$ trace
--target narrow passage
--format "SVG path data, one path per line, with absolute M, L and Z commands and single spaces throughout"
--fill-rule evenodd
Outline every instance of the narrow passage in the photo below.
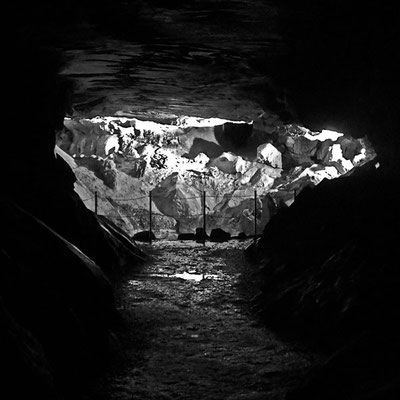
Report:
M 147 246 L 146 250 L 154 259 L 139 272 L 127 278 L 121 287 L 118 296 L 119 307 L 129 326 L 126 342 L 126 359 L 123 366 L 109 374 L 97 389 L 95 399 L 136 400 L 160 399 L 189 400 L 240 400 L 283 399 L 288 389 L 295 385 L 314 360 L 311 354 L 295 346 L 283 342 L 257 321 L 250 311 L 249 300 L 252 293 L 243 289 L 242 276 L 252 268 L 245 260 L 243 250 L 250 242 L 231 241 L 223 244 L 208 243 L 204 246 L 195 242 L 161 241 Z

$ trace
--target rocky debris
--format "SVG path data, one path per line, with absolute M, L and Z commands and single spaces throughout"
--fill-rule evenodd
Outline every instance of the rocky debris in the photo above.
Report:
M 399 270 L 393 261 L 397 258 L 395 238 L 399 237 L 400 218 L 397 204 L 400 194 L 385 174 L 372 162 L 337 179 L 322 181 L 318 186 L 303 190 L 291 207 L 282 210 L 272 217 L 257 245 L 252 245 L 247 252 L 263 265 L 262 274 L 262 291 L 256 302 L 259 310 L 269 324 L 309 343 L 316 344 L 327 352 L 335 353 L 301 390 L 294 393 L 292 399 L 346 398 L 355 399 L 382 389 L 388 385 L 389 390 L 399 371 L 397 364 L 390 361 L 399 357 L 398 328 L 394 325 L 400 316 L 397 305 L 400 299 L 397 288 L 400 282 Z M 372 216 L 370 211 L 383 201 L 384 205 Z M 380 368 L 387 370 L 385 374 L 377 373 Z M 388 346 L 382 345 L 388 340 Z M 282 241 L 283 237 L 291 239 Z
M 295 165 L 308 166 L 312 165 L 314 163 L 312 158 L 314 157 L 317 150 L 317 146 L 318 142 L 310 140 L 304 135 L 291 134 L 293 135 L 287 135 L 284 144 L 286 151 L 284 154 L 284 160 L 285 166 L 291 166 Z
M 140 180 L 132 177 L 121 171 L 117 171 L 117 178 L 113 189 L 97 176 L 104 175 L 101 168 L 97 175 L 92 171 L 85 167 L 86 162 L 81 159 L 74 158 L 69 155 L 56 146 L 56 154 L 65 161 L 73 171 L 76 177 L 73 188 L 89 210 L 95 211 L 96 205 L 96 201 L 95 197 L 97 193 L 97 211 L 99 215 L 105 216 L 126 232 L 131 235 L 135 232 L 147 227 L 148 221 L 148 186 Z M 102 166 L 103 162 L 101 160 L 95 164 Z M 118 197 L 115 196 L 117 192 Z
M 198 221 L 202 213 L 202 194 L 197 188 L 187 184 L 179 173 L 173 173 L 152 190 L 152 199 L 159 210 L 164 214 L 173 218 L 178 221 L 187 220 L 187 225 L 194 225 L 193 230 L 199 225 Z M 182 225 L 180 229 L 184 229 Z
M 147 165 L 147 161 L 139 158 L 137 158 L 130 161 L 131 165 L 131 167 L 126 173 L 134 178 L 138 178 L 139 179 L 143 177 L 145 173 Z
M 100 126 L 96 124 L 90 124 L 89 121 L 76 121 L 72 119 L 66 118 L 64 124 L 65 128 L 57 134 L 57 143 L 61 149 L 71 154 L 87 155 L 85 156 L 95 155 L 102 157 L 118 152 L 120 150 L 120 146 L 118 136 L 102 131 Z
M 333 179 L 376 157 L 368 140 L 354 139 L 337 132 L 326 130 L 315 132 L 295 124 L 285 125 L 275 119 L 276 129 L 271 133 L 268 125 L 253 123 L 258 128 L 254 131 L 251 124 L 215 119 L 179 118 L 167 124 L 151 121 L 143 121 L 136 118 L 97 117 L 90 119 L 66 120 L 64 132 L 68 126 L 81 133 L 68 136 L 77 138 L 76 148 L 80 146 L 86 149 L 83 153 L 74 155 L 68 150 L 74 161 L 69 161 L 78 179 L 78 187 L 82 182 L 86 189 L 79 189 L 85 199 L 92 197 L 96 190 L 102 199 L 101 206 L 113 221 L 132 235 L 136 232 L 148 229 L 148 194 L 152 189 L 154 213 L 164 215 L 176 223 L 158 218 L 154 221 L 154 230 L 176 226 L 179 233 L 194 232 L 197 227 L 202 225 L 202 192 L 206 190 L 208 229 L 223 227 L 233 235 L 243 232 L 248 235 L 254 233 L 254 217 L 244 198 L 242 206 L 224 208 L 221 204 L 225 195 L 248 193 L 248 204 L 252 197 L 251 188 L 256 188 L 261 196 L 275 199 L 275 207 L 288 206 L 293 202 L 294 196 L 307 186 L 319 184 L 323 179 Z M 90 147 L 84 146 L 86 134 L 88 143 L 110 136 L 118 137 L 119 150 L 107 156 L 87 155 Z M 271 207 L 260 207 L 260 225 L 270 220 Z M 86 204 L 93 211 L 93 203 L 89 199 Z M 97 180 L 84 169 L 93 172 Z M 263 225 L 256 228 L 262 232 Z
M 116 170 L 116 165 L 112 158 L 105 159 L 93 156 L 89 157 L 81 157 L 76 160 L 77 165 L 85 167 L 94 173 L 96 177 L 103 181 L 105 185 L 114 190 L 118 190 L 118 174 Z

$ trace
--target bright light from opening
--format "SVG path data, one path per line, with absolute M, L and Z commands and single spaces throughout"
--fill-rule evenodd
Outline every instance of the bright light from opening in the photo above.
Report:
M 322 142 L 327 140 L 329 139 L 335 142 L 339 137 L 343 136 L 343 133 L 341 133 L 331 130 L 323 130 L 319 133 L 315 134 L 306 133 L 304 136 L 308 139 L 314 141 L 314 140 L 318 140 Z

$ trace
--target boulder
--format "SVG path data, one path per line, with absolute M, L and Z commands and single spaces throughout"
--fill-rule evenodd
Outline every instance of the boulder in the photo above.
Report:
M 205 154 L 204 153 L 200 153 L 194 158 L 194 162 L 197 164 L 198 164 L 204 168 L 209 161 L 210 161 L 209 157 Z
M 302 135 L 293 135 L 295 134 L 286 136 L 285 144 L 288 154 L 285 153 L 286 161 L 288 164 L 291 160 L 295 165 L 305 165 L 305 166 L 313 164 L 312 158 L 316 153 L 318 141 L 314 140 L 310 140 Z
M 146 231 L 142 231 L 134 234 L 132 238 L 134 240 L 142 242 L 149 242 L 156 239 L 155 234 L 152 232 Z
M 262 163 L 266 163 L 274 168 L 282 168 L 282 154 L 270 143 L 266 143 L 257 147 L 257 160 Z
M 64 129 L 57 136 L 56 144 L 70 155 L 83 155 L 87 156 L 96 155 L 102 157 L 115 153 L 120 149 L 119 139 L 117 135 L 113 135 L 107 132 L 101 127 L 101 123 L 94 123 L 85 119 L 77 120 L 66 118 L 64 121 Z
M 95 157 L 88 157 L 82 156 L 76 159 L 76 161 L 78 166 L 84 166 L 88 169 L 94 172 L 95 175 L 104 182 L 105 185 L 112 189 L 118 189 L 118 172 L 116 168 L 115 162 L 111 159 L 106 159 Z
M 177 239 L 180 240 L 189 240 L 193 241 L 196 240 L 196 235 L 193 233 L 180 233 Z
M 355 156 L 359 154 L 362 148 L 361 143 L 357 140 L 350 137 L 344 137 L 339 140 L 339 141 L 343 157 L 348 160 L 353 161 Z
M 318 184 L 324 179 L 332 179 L 337 178 L 341 175 L 338 170 L 335 166 L 328 166 L 324 167 L 317 164 L 315 164 L 310 167 L 305 168 L 298 176 L 292 180 L 290 184 L 285 187 L 289 190 L 295 190 L 299 193 L 302 188 L 302 186 L 306 186 L 305 182 L 308 180 L 314 185 Z M 302 181 L 302 185 L 297 184 Z M 304 178 L 308 178 L 305 181 Z
M 218 156 L 223 153 L 223 149 L 220 144 L 216 137 L 214 127 L 198 127 L 186 130 L 184 133 L 179 135 L 179 142 L 183 150 L 186 151 L 190 158 L 194 158 L 202 153 L 206 155 L 210 158 L 214 158 Z
M 207 240 L 209 237 L 205 231 L 204 228 L 200 227 L 196 228 L 195 238 L 197 242 L 201 242 Z
M 315 160 L 325 165 L 329 162 L 329 154 L 332 144 L 333 146 L 333 141 L 331 140 L 327 140 L 318 144 L 316 153 L 315 154 Z
M 253 163 L 249 161 L 244 159 L 240 156 L 237 156 L 236 160 L 234 162 L 234 166 L 236 173 L 241 174 L 245 174 L 245 172 L 251 168 L 252 164 Z
M 243 232 L 240 232 L 237 237 L 239 241 L 240 240 L 243 240 L 247 239 L 248 236 Z
M 175 218 L 177 221 L 192 220 L 194 224 L 193 231 L 199 224 L 198 220 L 202 214 L 202 193 L 197 188 L 186 183 L 182 176 L 177 173 L 173 173 L 157 185 L 152 192 L 152 198 L 156 206 L 163 214 Z
M 211 230 L 210 239 L 211 242 L 223 242 L 227 241 L 231 238 L 231 234 L 227 232 L 220 228 L 216 228 Z
M 275 179 L 281 177 L 282 170 L 274 168 L 270 166 L 264 164 L 258 163 L 251 163 L 247 169 L 238 178 L 241 185 L 245 185 L 250 183 L 254 186 L 261 188 L 269 189 L 273 184 Z

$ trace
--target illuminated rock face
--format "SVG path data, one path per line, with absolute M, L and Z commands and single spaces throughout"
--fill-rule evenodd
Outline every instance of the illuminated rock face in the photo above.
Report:
M 149 229 L 149 192 L 152 191 L 153 210 L 152 227 L 155 231 L 163 229 L 175 229 L 180 233 L 190 233 L 203 226 L 203 190 L 206 194 L 206 222 L 208 235 L 212 229 L 222 228 L 234 236 L 242 232 L 248 235 L 261 232 L 278 207 L 292 205 L 295 196 L 305 187 L 319 184 L 324 179 L 334 179 L 373 158 L 375 154 L 367 140 L 348 137 L 341 133 L 332 131 L 313 132 L 298 125 L 276 125 L 275 130 L 258 121 L 254 121 L 255 132 L 250 124 L 217 119 L 207 120 L 199 118 L 181 117 L 169 124 L 165 124 L 131 118 L 98 117 L 91 119 L 66 120 L 64 130 L 58 134 L 57 145 L 69 155 L 69 162 L 78 178 L 76 189 L 89 208 L 94 209 L 94 191 L 98 192 L 97 208 L 130 234 Z
M 268 143 L 261 145 L 257 148 L 257 158 L 262 162 L 264 162 L 270 165 L 275 168 L 282 168 L 282 155 L 272 144 Z

